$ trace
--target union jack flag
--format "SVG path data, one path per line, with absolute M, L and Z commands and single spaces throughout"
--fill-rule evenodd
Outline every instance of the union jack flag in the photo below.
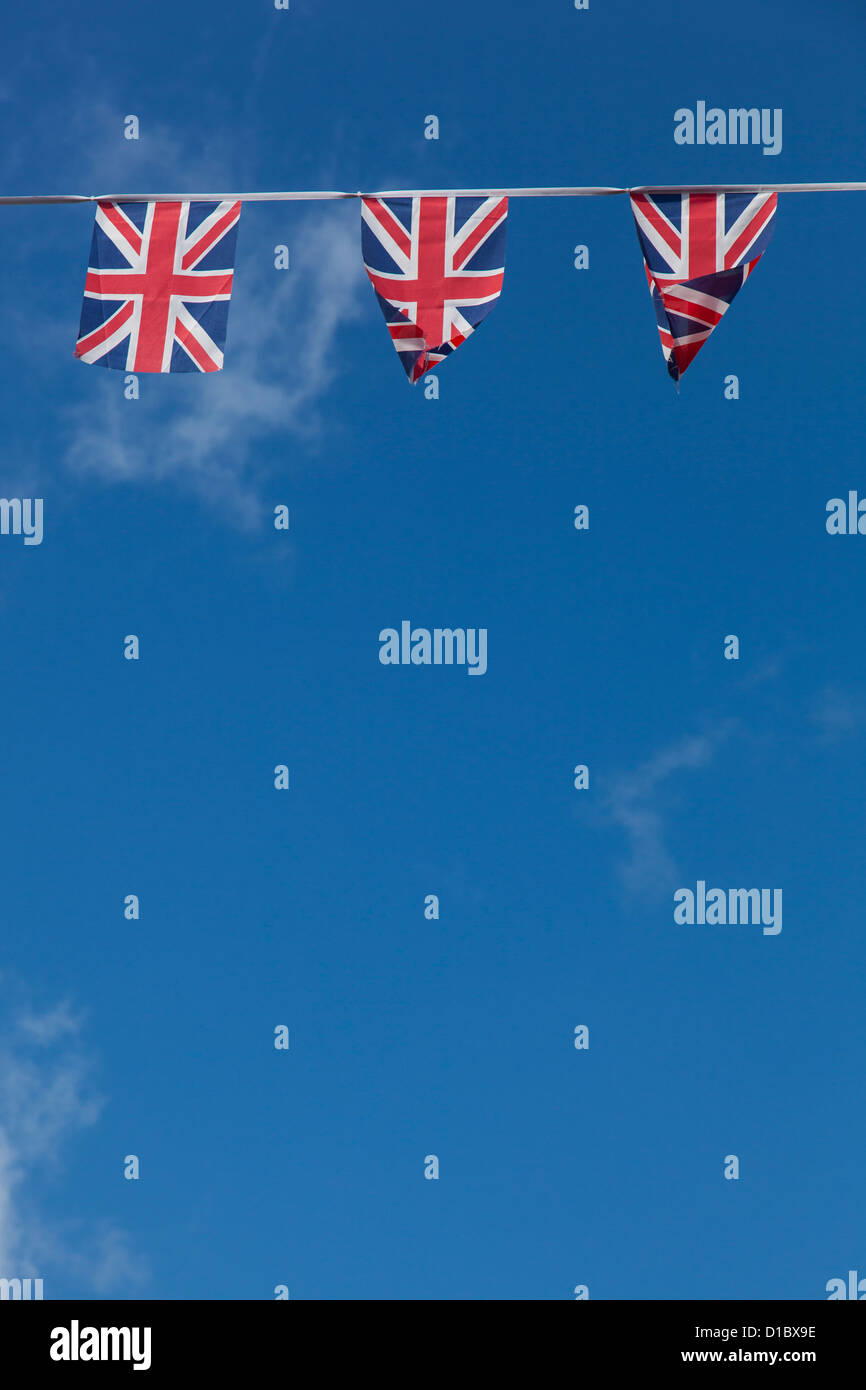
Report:
M 235 245 L 241 202 L 101 202 L 97 207 L 79 334 L 74 355 L 84 361 L 126 371 L 163 373 L 186 371 L 214 372 L 222 369 L 230 295 L 232 288 Z
M 419 196 L 389 199 L 369 198 L 362 199 L 362 252 L 364 263 L 407 377 L 414 383 L 462 344 L 484 318 L 500 294 L 503 285 L 507 197 Z
M 777 193 L 750 194 L 722 193 L 632 194 L 631 203 L 658 325 L 662 348 L 670 376 L 677 382 L 730 305 L 771 239 L 777 204 Z

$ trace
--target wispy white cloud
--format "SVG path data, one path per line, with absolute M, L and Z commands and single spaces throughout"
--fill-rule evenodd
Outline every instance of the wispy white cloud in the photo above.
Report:
M 0 1038 L 0 1277 L 46 1277 L 47 1268 L 61 1269 L 79 1280 L 85 1288 L 104 1294 L 145 1277 L 142 1261 L 132 1255 L 126 1234 L 103 1220 L 90 1227 L 80 1220 L 49 1224 L 42 1215 L 35 1185 L 57 1175 L 76 1135 L 97 1122 L 103 1103 L 93 1086 L 93 1064 L 81 1044 L 81 1022 L 65 1001 L 41 1013 L 28 1006 L 16 1009 Z M 11 994 L 11 987 L 4 982 L 4 993 Z
M 287 431 L 297 441 L 314 441 L 323 429 L 321 402 L 336 378 L 341 330 L 361 312 L 361 286 L 357 227 L 331 213 L 307 213 L 297 220 L 292 240 L 292 269 L 276 272 L 272 262 L 243 265 L 237 278 L 230 311 L 225 371 L 211 377 L 185 376 L 179 383 L 141 378 L 141 399 L 132 403 L 123 399 L 118 373 L 106 373 L 97 393 L 67 410 L 67 463 L 79 474 L 95 474 L 108 481 L 178 482 L 214 505 L 227 507 L 240 524 L 253 525 L 261 511 L 260 491 L 265 469 L 256 460 L 256 445 Z
M 723 721 L 708 732 L 687 736 L 661 750 L 632 771 L 621 774 L 613 780 L 603 803 L 603 816 L 607 822 L 619 828 L 626 838 L 627 855 L 621 871 L 629 892 L 653 892 L 666 890 L 677 876 L 676 866 L 668 844 L 670 833 L 668 823 L 672 796 L 671 785 L 679 775 L 708 765 L 734 726 L 732 721 Z
M 68 1002 L 64 1001 L 45 1013 L 39 1015 L 26 1008 L 18 1015 L 17 1024 L 22 1034 L 39 1044 L 50 1045 L 64 1036 L 77 1034 L 81 1026 L 82 1019 L 72 1013 Z
M 263 489 L 274 467 L 269 446 L 290 439 L 292 448 L 318 447 L 327 433 L 327 397 L 348 361 L 340 340 L 345 328 L 360 316 L 369 288 L 361 265 L 358 209 L 339 205 L 287 205 L 277 240 L 290 245 L 291 269 L 275 270 L 273 244 L 261 236 L 271 212 L 249 203 L 240 217 L 235 281 L 229 315 L 224 371 L 210 375 L 141 376 L 139 401 L 124 399 L 124 374 L 78 363 L 63 367 L 80 375 L 80 390 L 73 404 L 59 409 L 64 441 L 62 460 L 78 477 L 112 484 L 169 485 L 193 493 L 239 525 L 251 527 L 261 518 Z M 37 148 L 55 149 L 64 187 L 44 191 L 195 193 L 235 192 L 245 161 L 242 145 L 230 130 L 207 123 L 187 138 L 143 116 L 140 141 L 123 140 L 123 108 L 90 101 L 72 112 L 65 128 L 48 132 L 36 122 L 28 137 Z M 44 356 L 44 342 L 60 342 L 71 328 L 34 321 L 31 305 L 29 321 L 19 323 L 24 350 Z M 0 170 L 7 186 L 13 186 L 14 154 L 0 151 Z M 45 217 L 63 218 L 69 209 L 47 208 Z
M 826 686 L 818 693 L 810 704 L 809 715 L 818 732 L 819 742 L 827 744 L 838 742 L 863 730 L 866 725 L 866 700 L 861 692 L 834 686 Z

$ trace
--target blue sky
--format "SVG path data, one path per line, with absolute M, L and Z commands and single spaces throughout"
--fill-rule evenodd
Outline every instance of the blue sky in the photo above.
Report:
M 675 392 L 666 374 L 627 200 L 512 200 L 503 296 L 476 335 L 440 368 L 438 401 L 407 385 L 361 266 L 358 204 L 246 206 L 222 376 L 142 377 L 139 401 L 123 399 L 123 376 L 72 359 L 93 215 L 90 207 L 0 208 L 4 286 L 2 495 L 44 497 L 43 545 L 0 536 L 0 633 L 4 654 L 4 927 L 0 966 L 0 1275 L 40 1274 L 48 1297 L 269 1298 L 284 1283 L 294 1299 L 566 1299 L 582 1283 L 594 1298 L 817 1298 L 851 1267 L 865 1273 L 861 902 L 866 673 L 861 634 L 866 539 L 826 535 L 826 500 L 866 486 L 862 461 L 861 238 L 866 194 L 783 196 L 770 250 Z M 3 192 L 231 192 L 259 189 L 838 180 L 863 177 L 861 92 L 866 23 L 856 4 L 730 3 L 724 11 L 618 2 L 404 6 L 292 1 L 292 8 L 152 1 L 147 10 L 90 3 L 8 15 L 0 103 Z M 488 672 L 381 666 L 377 634 L 406 618 L 421 626 L 487 627 Z M 784 890 L 783 931 L 674 924 L 673 891 L 697 882 Z M 675 145 L 674 110 L 697 103 L 783 109 L 783 150 Z M 276 503 L 292 510 L 288 535 L 268 524 Z M 123 920 L 125 894 L 140 895 L 141 921 Z M 125 634 L 140 635 L 141 660 L 122 659 Z M 574 764 L 590 765 L 590 790 L 573 790 Z M 123 1180 L 124 1155 L 140 1156 L 141 1180 Z M 122 139 L 126 114 L 140 116 L 140 141 Z M 722 659 L 727 633 L 740 636 L 740 661 Z M 275 1025 L 290 1027 L 289 1053 L 273 1050 Z M 573 530 L 576 504 L 590 506 L 590 531 Z M 290 766 L 291 790 L 273 790 L 277 763 Z M 277 243 L 290 246 L 291 270 L 272 268 Z M 740 1157 L 740 1180 L 723 1179 L 725 1155 Z M 589 1025 L 589 1051 L 572 1047 L 575 1025 Z M 424 920 L 424 895 L 436 893 L 441 919 Z M 427 114 L 439 115 L 440 140 L 422 138 Z M 425 1155 L 439 1156 L 440 1180 L 424 1180 Z M 577 243 L 589 246 L 589 270 L 572 268 Z

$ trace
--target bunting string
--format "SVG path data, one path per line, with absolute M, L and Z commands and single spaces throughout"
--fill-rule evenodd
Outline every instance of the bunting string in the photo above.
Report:
M 279 191 L 269 192 L 186 194 L 0 195 L 0 205 L 72 204 L 86 202 L 132 202 L 136 203 L 204 201 L 219 202 L 238 202 L 326 201 L 377 198 L 381 199 L 427 197 L 595 197 L 631 195 L 642 193 L 683 194 L 828 192 L 866 191 L 866 182 L 834 182 L 688 185 L 646 185 L 630 187 L 596 186 L 427 190 L 347 191 Z

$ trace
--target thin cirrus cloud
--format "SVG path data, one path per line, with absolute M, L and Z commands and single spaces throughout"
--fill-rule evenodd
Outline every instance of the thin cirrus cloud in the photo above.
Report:
M 732 731 L 733 721 L 725 720 L 708 732 L 686 736 L 662 749 L 632 771 L 615 777 L 603 802 L 602 814 L 605 822 L 618 828 L 625 838 L 626 856 L 620 869 L 626 888 L 631 893 L 667 891 L 677 877 L 676 865 L 670 848 L 669 808 L 672 797 L 670 786 L 681 775 L 707 766 L 715 756 L 721 744 Z
M 81 1046 L 81 1020 L 63 1003 L 42 1013 L 27 1006 L 16 1010 L 0 1036 L 0 1278 L 44 1278 L 46 1297 L 51 1297 L 51 1271 L 60 1272 L 86 1290 L 107 1294 L 138 1283 L 148 1275 L 143 1263 L 132 1254 L 126 1233 L 104 1220 L 49 1223 L 41 1212 L 36 1188 L 62 1171 L 64 1159 L 77 1134 L 98 1122 L 103 1102 L 93 1089 L 93 1064 Z
M 861 733 L 866 723 L 866 701 L 862 691 L 836 686 L 826 686 L 817 693 L 810 705 L 809 716 L 817 732 L 818 741 L 824 744 L 839 743 Z
M 260 515 L 259 493 L 267 468 L 256 462 L 255 448 L 287 430 L 298 442 L 314 442 L 323 428 L 319 404 L 337 376 L 337 339 L 347 323 L 359 315 L 362 301 L 356 226 L 320 213 L 303 215 L 294 222 L 292 269 L 281 273 L 273 269 L 273 250 L 264 246 L 256 264 L 241 264 L 230 309 L 225 371 L 211 376 L 186 375 L 179 381 L 140 377 L 141 399 L 131 402 L 123 399 L 123 375 L 96 367 L 83 369 L 106 377 L 66 411 L 67 463 L 78 475 L 96 475 L 108 481 L 176 482 L 199 493 L 205 500 L 228 507 L 242 524 L 253 525 Z
M 62 461 L 76 476 L 112 483 L 171 484 L 194 493 L 240 526 L 255 526 L 262 516 L 261 494 L 271 469 L 267 447 L 289 433 L 295 445 L 316 447 L 326 429 L 322 404 L 348 359 L 339 341 L 345 328 L 361 315 L 366 296 L 355 207 L 289 204 L 277 222 L 272 210 L 250 204 L 242 211 L 224 371 L 213 375 L 141 376 L 138 401 L 124 398 L 124 373 L 68 361 L 63 364 L 72 401 L 57 408 L 64 439 Z M 197 145 L 182 143 L 166 126 L 147 121 L 140 141 L 124 141 L 121 112 L 103 104 L 73 117 L 60 138 L 63 189 L 55 180 L 42 191 L 209 193 L 242 191 L 243 152 L 236 138 L 212 128 Z M 71 359 L 78 321 L 48 322 L 31 311 L 18 323 L 24 353 L 47 341 L 66 344 Z M 62 219 L 68 208 L 40 209 L 54 219 L 47 237 L 67 235 Z M 291 269 L 274 269 L 274 243 L 290 246 Z M 15 161 L 12 150 L 0 155 L 0 173 L 11 188 Z M 86 267 L 82 258 L 80 283 L 65 298 L 76 315 Z M 91 242 L 88 228 L 82 248 L 83 259 Z M 33 144 L 40 146 L 39 126 L 32 133 Z

